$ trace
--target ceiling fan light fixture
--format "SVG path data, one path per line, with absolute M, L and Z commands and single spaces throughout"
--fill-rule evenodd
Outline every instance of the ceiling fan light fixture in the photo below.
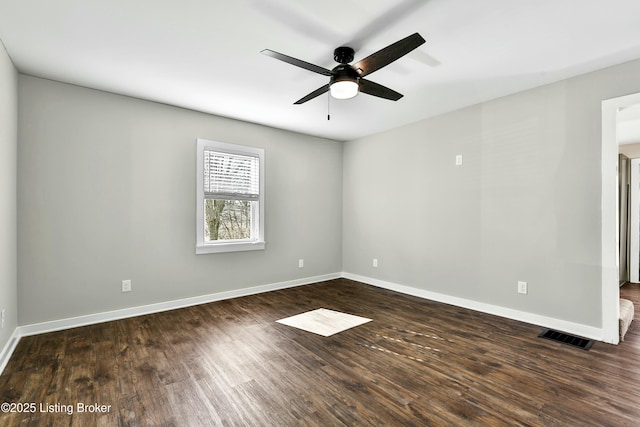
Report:
M 329 88 L 331 96 L 337 99 L 349 99 L 355 97 L 359 91 L 359 74 L 348 64 L 340 64 L 331 71 L 332 75 Z
M 357 82 L 352 80 L 342 80 L 334 82 L 330 86 L 330 90 L 331 96 L 337 99 L 349 99 L 354 97 L 358 94 L 359 86 Z
M 403 95 L 388 88 L 364 78 L 368 75 L 388 65 L 412 51 L 425 42 L 424 38 L 417 32 L 374 53 L 352 65 L 350 65 L 354 57 L 354 49 L 347 46 L 339 47 L 334 50 L 334 60 L 340 64 L 330 70 L 265 48 L 262 53 L 279 60 L 330 78 L 330 82 L 303 97 L 294 103 L 294 105 L 302 104 L 327 92 L 336 99 L 346 99 L 353 98 L 360 92 L 377 97 L 394 101 L 399 100 Z

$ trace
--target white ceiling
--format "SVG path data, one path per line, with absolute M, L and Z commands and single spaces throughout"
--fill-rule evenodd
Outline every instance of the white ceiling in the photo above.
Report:
M 19 72 L 337 140 L 351 140 L 470 105 L 640 57 L 640 0 L 398 0 L 225 0 L 0 0 L 0 37 Z M 333 49 L 344 44 L 356 48 L 356 61 L 416 31 L 428 41 L 410 54 L 367 77 L 405 95 L 397 103 L 362 94 L 351 100 L 330 100 L 331 120 L 327 121 L 327 94 L 301 105 L 293 102 L 328 82 L 327 78 L 260 54 L 265 47 L 327 68 L 334 68 Z

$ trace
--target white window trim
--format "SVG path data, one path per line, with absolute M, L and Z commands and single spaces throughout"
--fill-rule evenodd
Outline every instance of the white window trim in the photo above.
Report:
M 207 140 L 198 138 L 197 140 L 196 191 L 196 246 L 195 250 L 196 254 L 204 254 L 255 250 L 262 250 L 265 248 L 264 229 L 264 149 L 259 148 Z M 204 236 L 204 184 L 203 180 L 204 172 L 204 154 L 205 148 L 217 151 L 235 154 L 257 156 L 259 159 L 259 193 L 258 210 L 258 235 L 256 240 L 249 241 L 245 240 L 237 241 L 222 241 L 211 243 L 205 243 Z

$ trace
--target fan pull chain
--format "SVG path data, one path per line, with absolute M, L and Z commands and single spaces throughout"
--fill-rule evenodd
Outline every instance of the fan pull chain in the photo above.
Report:
M 327 108 L 327 119 L 329 122 L 330 118 L 330 100 L 331 96 L 329 91 L 328 93 Z

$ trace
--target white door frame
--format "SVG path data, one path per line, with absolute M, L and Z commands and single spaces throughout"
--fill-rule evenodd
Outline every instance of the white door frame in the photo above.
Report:
M 640 103 L 640 93 L 625 96 L 602 101 L 602 111 L 601 194 L 601 205 L 602 221 L 601 225 L 602 295 L 602 323 L 603 341 L 617 345 L 619 341 L 619 281 L 618 273 L 619 263 L 618 236 L 617 193 L 617 176 L 618 154 L 617 125 L 617 114 L 620 109 Z
M 630 195 L 630 214 L 629 218 L 630 242 L 629 259 L 630 281 L 634 283 L 640 283 L 640 158 L 634 158 L 630 160 L 631 164 Z

